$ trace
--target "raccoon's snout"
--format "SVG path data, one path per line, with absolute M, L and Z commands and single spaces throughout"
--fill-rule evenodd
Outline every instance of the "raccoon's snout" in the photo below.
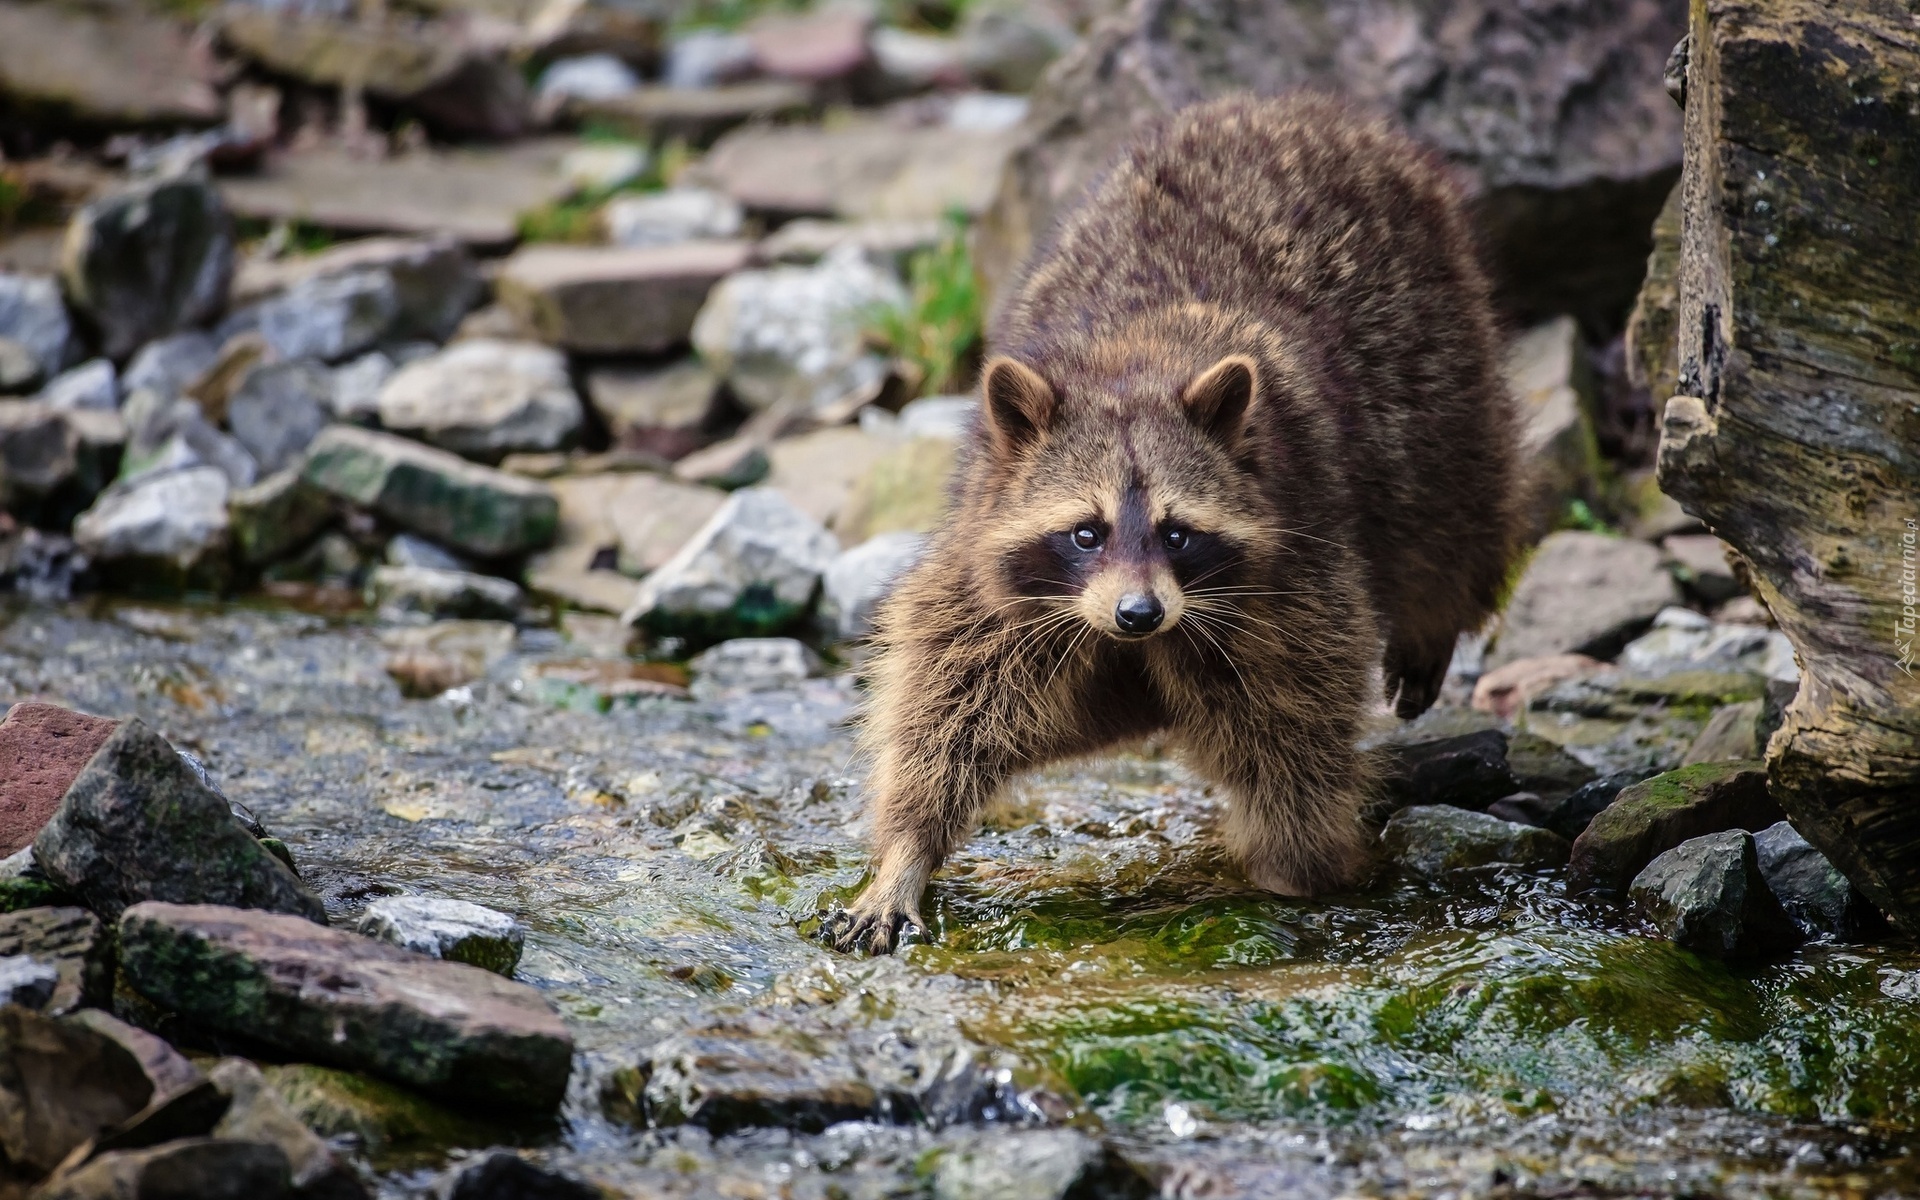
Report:
M 1126 634 L 1141 636 L 1154 632 L 1161 624 L 1165 616 L 1165 610 L 1158 598 L 1151 594 L 1133 593 L 1122 596 L 1115 608 L 1114 619 L 1119 629 Z

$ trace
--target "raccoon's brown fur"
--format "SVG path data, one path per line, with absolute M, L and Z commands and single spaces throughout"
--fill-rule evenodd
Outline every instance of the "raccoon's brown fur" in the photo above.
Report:
M 839 945 L 886 951 L 917 911 L 929 875 L 970 832 L 981 808 L 1011 774 L 1158 731 L 1231 798 L 1226 835 L 1253 883 L 1281 894 L 1308 895 L 1347 883 L 1365 860 L 1359 812 L 1369 778 L 1354 747 L 1379 664 L 1401 717 L 1416 716 L 1434 701 L 1457 636 L 1490 614 L 1509 562 L 1516 519 L 1515 421 L 1499 370 L 1496 325 L 1459 196 L 1427 155 L 1388 127 L 1318 97 L 1228 99 L 1182 111 L 1136 141 L 1041 250 L 997 320 L 978 421 L 947 522 L 880 612 L 869 720 L 874 880 L 828 933 Z

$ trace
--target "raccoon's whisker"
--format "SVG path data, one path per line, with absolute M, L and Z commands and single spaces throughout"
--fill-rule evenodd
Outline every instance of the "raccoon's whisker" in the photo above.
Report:
M 1059 657 L 1041 690 L 1045 691 L 1050 689 L 1052 684 L 1064 665 L 1076 652 L 1082 641 L 1094 628 L 1091 624 L 1087 624 L 1076 634 L 1064 653 Z
M 1207 622 L 1196 620 L 1192 627 L 1210 642 L 1234 672 L 1240 683 L 1242 692 L 1250 694 L 1251 690 L 1234 659 L 1221 643 L 1206 627 Z
M 1300 529 L 1279 529 L 1278 533 L 1284 536 L 1298 536 L 1344 550 L 1349 549 L 1345 544 L 1310 534 Z

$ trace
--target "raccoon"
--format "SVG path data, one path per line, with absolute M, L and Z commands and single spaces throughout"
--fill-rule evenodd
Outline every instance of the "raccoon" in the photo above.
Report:
M 1354 743 L 1383 682 L 1400 718 L 1415 718 L 1435 701 L 1458 635 L 1492 613 L 1514 549 L 1518 510 L 1515 415 L 1499 369 L 1500 335 L 1461 196 L 1432 157 L 1387 125 L 1320 96 L 1231 98 L 1186 109 L 1138 138 L 1039 250 L 994 322 L 977 420 L 945 523 L 878 613 L 866 736 L 871 754 L 872 881 L 859 898 L 822 928 L 839 948 L 887 952 L 918 915 L 928 877 L 970 832 L 982 807 L 1012 774 L 1156 733 L 1231 799 L 1224 834 L 1252 884 L 1283 896 L 1309 896 L 1350 883 L 1368 861 L 1360 811 L 1371 781 Z

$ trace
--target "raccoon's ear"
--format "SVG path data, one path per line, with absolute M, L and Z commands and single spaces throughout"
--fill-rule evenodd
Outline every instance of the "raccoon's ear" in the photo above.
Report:
M 1198 427 L 1230 445 L 1238 442 L 1244 431 L 1255 389 L 1257 365 L 1253 359 L 1244 355 L 1233 355 L 1221 359 L 1189 384 L 1182 396 L 1182 402 L 1190 420 Z
M 1050 385 L 1036 371 L 1013 359 L 1003 356 L 995 358 L 987 364 L 983 380 L 984 412 L 996 448 L 1004 453 L 1019 449 L 1049 428 L 1055 415 L 1056 398 Z

